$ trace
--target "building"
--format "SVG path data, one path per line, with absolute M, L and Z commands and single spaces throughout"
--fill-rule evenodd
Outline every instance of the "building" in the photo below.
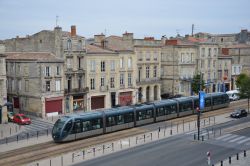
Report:
M 231 86 L 232 64 L 232 57 L 233 56 L 229 55 L 228 49 L 223 48 L 222 47 L 221 52 L 218 57 L 218 74 L 217 87 L 217 91 L 220 92 L 225 92 L 231 90 Z
M 7 85 L 8 101 L 13 103 L 14 112 L 25 113 L 40 116 L 42 117 L 64 113 L 64 93 L 63 89 L 64 85 L 63 78 L 63 72 L 64 60 L 55 56 L 55 55 L 51 53 L 39 52 L 6 52 L 5 55 L 7 55 L 6 60 Z
M 6 80 L 6 63 L 5 61 L 6 55 L 2 54 L 1 53 L 5 52 L 4 51 L 4 48 L 3 45 L 0 44 L 0 48 L 1 46 L 3 49 L 1 50 L 0 51 L 1 52 L 0 54 L 0 124 L 2 123 L 6 123 L 8 121 L 7 116 L 7 107 L 5 106 L 7 102 L 7 97 Z
M 63 87 L 65 95 L 64 96 L 65 105 L 64 105 L 66 114 L 71 112 L 87 110 L 87 97 L 88 89 L 84 83 L 85 77 L 85 72 L 83 69 L 84 57 L 86 53 L 86 47 L 85 38 L 76 34 L 76 26 L 73 25 L 70 32 L 62 31 L 62 27 L 55 27 L 53 31 L 49 30 L 43 30 L 33 35 L 28 35 L 23 38 L 18 37 L 10 39 L 4 41 L 6 46 L 6 52 L 42 52 L 46 52 L 54 54 L 57 58 L 63 58 L 64 62 L 63 75 L 64 87 Z
M 194 74 L 196 74 L 197 68 L 196 69 L 197 61 L 197 47 L 194 43 L 184 39 L 170 39 L 162 42 L 164 42 L 164 44 L 162 48 L 161 63 L 162 83 L 162 93 L 164 94 L 168 94 L 175 95 L 180 94 L 185 96 L 189 96 L 192 94 L 191 85 Z
M 93 110 L 103 108 L 111 108 L 112 92 L 117 92 L 119 89 L 119 72 L 118 68 L 119 64 L 119 56 L 116 52 L 108 50 L 101 46 L 94 44 L 89 44 L 91 45 L 87 45 L 87 53 L 85 57 L 85 61 L 84 70 L 87 72 L 85 80 L 86 85 L 89 89 L 89 93 L 87 95 L 87 110 Z M 99 35 L 95 35 L 95 43 L 97 43 Z
M 162 45 L 161 40 L 156 40 L 152 37 L 146 37 L 143 39 L 134 39 L 133 41 L 134 51 L 137 58 L 136 65 L 137 66 L 136 71 L 137 69 L 136 83 L 138 90 L 138 102 L 146 102 L 158 100 L 161 100 L 161 81 L 160 77 L 161 61 L 161 47 Z

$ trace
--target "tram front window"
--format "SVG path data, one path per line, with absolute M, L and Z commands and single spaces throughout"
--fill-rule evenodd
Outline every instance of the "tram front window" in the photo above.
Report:
M 65 118 L 58 119 L 54 125 L 52 132 L 52 134 L 56 134 L 60 133 L 64 125 L 68 119 L 67 117 L 63 117 Z

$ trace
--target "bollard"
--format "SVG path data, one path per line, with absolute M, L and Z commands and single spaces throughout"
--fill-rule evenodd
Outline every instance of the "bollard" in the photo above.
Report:
M 229 156 L 229 164 L 231 164 L 231 156 Z
M 204 136 L 202 134 L 202 141 L 204 141 Z
M 160 126 L 158 129 L 158 132 L 160 132 Z
M 103 153 L 104 155 L 105 146 L 104 144 L 103 147 Z
M 170 131 L 170 135 L 172 135 L 172 128 Z
M 177 122 L 177 134 L 178 132 L 178 126 L 179 126 Z
M 136 138 L 136 145 L 137 143 L 137 136 Z
M 120 139 L 120 147 L 122 150 L 122 143 Z
M 236 156 L 236 159 L 239 160 L 239 154 L 237 152 Z
M 194 140 L 196 140 L 196 134 L 194 134 Z
M 223 161 L 221 161 L 221 166 L 223 166 Z
M 205 118 L 204 120 L 204 127 L 205 125 Z
M 246 150 L 244 150 L 244 157 L 246 157 Z
M 39 163 L 36 163 L 36 166 L 39 166 Z
M 165 136 L 166 128 L 164 131 L 164 138 Z
M 184 119 L 183 121 L 183 133 L 184 131 Z
M 114 151 L 114 143 L 112 141 L 112 151 Z
M 93 148 L 93 153 L 95 157 L 95 148 Z
M 144 135 L 144 143 L 145 141 L 145 133 Z
M 83 155 L 83 160 L 85 156 L 85 151 L 84 150 L 82 151 Z
M 151 142 L 152 140 L 152 133 L 150 133 L 151 135 Z
M 50 160 L 50 166 L 52 165 L 51 158 Z
M 63 156 L 61 156 L 61 166 L 63 166 Z

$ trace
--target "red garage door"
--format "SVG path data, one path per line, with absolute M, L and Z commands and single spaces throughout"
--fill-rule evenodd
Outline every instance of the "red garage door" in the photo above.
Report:
M 50 113 L 55 112 L 62 113 L 62 99 L 56 100 L 56 99 L 54 100 L 50 98 L 51 99 L 46 99 L 45 107 L 45 111 L 46 113 Z
M 132 103 L 132 92 L 121 92 L 119 95 L 119 104 L 122 106 L 131 105 Z
M 105 96 L 93 96 L 95 97 L 91 97 L 91 110 L 97 109 L 104 108 L 104 102 Z

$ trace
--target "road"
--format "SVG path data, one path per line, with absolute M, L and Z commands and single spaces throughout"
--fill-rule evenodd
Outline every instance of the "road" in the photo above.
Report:
M 250 149 L 250 127 L 237 131 L 229 133 L 223 134 L 214 138 L 213 137 L 204 141 L 199 141 L 193 140 L 193 135 L 188 133 L 172 137 L 126 150 L 115 153 L 77 164 L 76 166 L 84 165 L 85 166 L 94 166 L 98 165 L 107 166 L 162 166 L 175 166 L 179 165 L 184 166 L 207 166 L 207 152 L 210 151 L 211 155 L 211 163 L 216 163 L 232 155 L 245 150 Z M 213 126 L 214 130 L 218 130 L 221 128 L 231 127 L 240 124 L 245 123 L 250 121 L 250 117 L 232 121 L 221 125 Z

